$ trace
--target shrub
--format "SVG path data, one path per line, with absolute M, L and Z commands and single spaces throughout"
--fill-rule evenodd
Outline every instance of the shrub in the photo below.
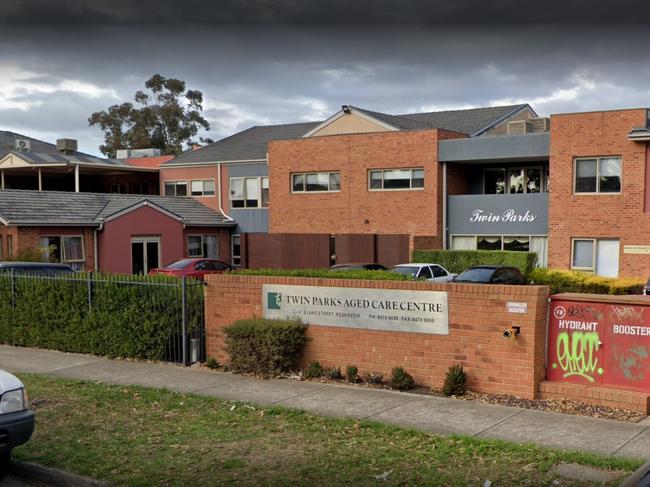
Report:
M 401 367 L 396 367 L 392 369 L 390 383 L 391 388 L 403 391 L 409 390 L 413 388 L 415 384 L 412 376 Z
M 213 359 L 212 357 L 208 359 L 205 364 L 207 368 L 212 369 L 218 369 L 220 366 L 219 362 L 214 358 Z
M 371 384 L 379 385 L 383 383 L 384 381 L 384 377 L 382 373 L 378 372 L 372 372 L 374 373 L 369 373 L 366 377 L 366 381 Z
M 526 275 L 530 275 L 537 263 L 537 257 L 536 253 L 530 252 L 508 251 L 466 250 L 414 250 L 412 256 L 413 262 L 429 262 L 436 263 L 444 267 L 450 272 L 455 273 L 459 273 L 474 265 L 505 265 L 517 267 Z
M 358 382 L 359 378 L 358 373 L 358 368 L 354 365 L 348 365 L 346 369 L 346 375 L 348 382 L 354 383 Z
M 307 340 L 306 333 L 307 325 L 297 321 L 276 320 L 261 318 L 255 318 L 244 320 L 239 320 L 224 329 L 226 334 L 226 345 L 230 358 L 230 364 L 233 371 L 238 372 L 247 372 L 265 375 L 273 375 L 279 373 L 286 372 L 295 368 L 303 347 Z
M 330 367 L 326 369 L 325 375 L 330 379 L 335 380 L 339 380 L 343 378 L 340 367 Z
M 312 361 L 308 365 L 303 374 L 305 378 L 309 379 L 322 377 L 324 374 L 324 367 L 317 361 Z
M 464 395 L 466 392 L 466 388 L 467 376 L 463 368 L 459 363 L 450 367 L 446 375 L 442 391 L 446 396 L 459 395 Z
M 344 279 L 386 280 L 402 281 L 410 279 L 408 277 L 394 272 L 362 270 L 338 271 L 331 271 L 327 269 L 240 269 L 231 273 L 241 275 L 271 276 L 321 278 Z
M 531 273 L 530 278 L 534 284 L 543 285 L 549 285 L 551 294 L 570 292 L 617 295 L 630 294 L 638 294 L 642 293 L 645 283 L 642 279 L 630 278 L 607 278 L 577 271 L 544 269 L 538 268 Z

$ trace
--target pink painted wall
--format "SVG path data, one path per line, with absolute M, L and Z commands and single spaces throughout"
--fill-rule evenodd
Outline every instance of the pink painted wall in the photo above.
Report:
M 160 237 L 161 266 L 164 266 L 184 257 L 184 236 L 182 223 L 148 206 L 144 206 L 106 223 L 103 230 L 98 233 L 99 270 L 105 272 L 131 274 L 131 238 L 136 237 Z

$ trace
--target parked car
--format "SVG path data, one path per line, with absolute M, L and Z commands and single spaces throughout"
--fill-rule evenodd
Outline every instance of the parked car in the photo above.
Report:
M 216 259 L 196 258 L 185 258 L 177 261 L 165 267 L 157 268 L 150 270 L 149 275 L 166 275 L 180 277 L 188 277 L 202 280 L 206 274 L 222 273 L 231 270 L 232 266 Z
M 12 449 L 27 442 L 30 438 L 34 429 L 34 414 L 29 408 L 28 398 L 23 384 L 18 378 L 4 370 L 0 370 L 0 472 L 6 471 L 6 467 L 9 463 Z
M 12 271 L 16 275 L 24 275 L 47 276 L 49 277 L 54 276 L 73 273 L 74 271 L 69 265 L 57 263 L 35 262 L 0 262 L 0 273 L 11 273 Z
M 469 268 L 455 277 L 454 282 L 465 283 L 500 284 L 520 285 L 527 284 L 527 280 L 520 270 L 515 267 L 492 265 L 477 265 Z
M 400 274 L 409 276 L 415 279 L 422 279 L 433 282 L 450 282 L 457 275 L 447 271 L 445 268 L 437 264 L 431 263 L 411 263 L 407 264 L 400 264 L 391 268 L 391 272 L 396 272 Z
M 329 270 L 334 271 L 339 271 L 362 270 L 388 270 L 387 267 L 377 263 L 345 263 L 341 264 L 337 264 L 330 267 Z

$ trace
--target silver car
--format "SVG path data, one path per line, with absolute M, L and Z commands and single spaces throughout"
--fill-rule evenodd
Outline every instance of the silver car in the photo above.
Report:
M 409 276 L 415 279 L 420 279 L 432 282 L 451 282 L 456 275 L 447 271 L 444 267 L 434 263 L 411 263 L 407 264 L 400 264 L 395 266 L 390 269 L 392 272 L 396 272 L 400 274 Z
M 15 447 L 27 442 L 30 438 L 34 429 L 34 413 L 30 410 L 28 398 L 24 385 L 18 378 L 6 371 L 0 369 L 0 471 L 6 471 L 10 460 L 11 451 Z

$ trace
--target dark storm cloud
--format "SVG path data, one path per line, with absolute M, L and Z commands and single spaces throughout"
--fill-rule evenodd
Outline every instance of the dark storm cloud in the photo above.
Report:
M 201 25 L 210 26 L 230 24 L 340 25 L 359 24 L 368 25 L 387 24 L 400 25 L 411 23 L 430 25 L 471 24 L 536 24 L 540 23 L 585 24 L 642 23 L 650 11 L 648 3 L 635 0 L 619 0 L 615 3 L 580 0 L 523 2 L 519 0 L 446 0 L 442 1 L 410 0 L 224 0 L 218 1 L 188 0 L 4 0 L 0 5 L 0 22 L 16 25 L 38 25 L 65 26 L 92 25 L 116 26 L 135 25 Z

